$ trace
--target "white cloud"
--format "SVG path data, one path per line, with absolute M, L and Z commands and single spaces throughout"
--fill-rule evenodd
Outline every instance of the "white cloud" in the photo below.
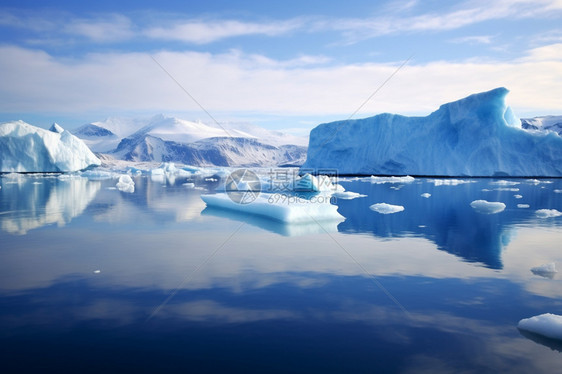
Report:
M 329 28 L 343 32 L 350 42 L 355 42 L 364 39 L 392 34 L 429 31 L 444 31 L 457 29 L 474 24 L 486 21 L 510 18 L 515 19 L 538 17 L 548 17 L 554 12 L 562 10 L 562 2 L 558 0 L 514 0 L 488 1 L 478 0 L 476 1 L 468 1 L 446 12 L 434 12 L 415 15 L 409 15 L 401 14 L 402 8 L 397 11 L 390 12 L 381 16 L 373 18 L 326 20 L 319 21 L 315 28 L 320 29 Z
M 0 26 L 23 29 L 37 33 L 30 40 L 38 42 L 36 44 L 46 43 L 51 44 L 65 44 L 69 43 L 68 36 L 75 37 L 82 37 L 97 43 L 118 42 L 129 39 L 135 36 L 134 26 L 132 21 L 128 17 L 118 14 L 101 14 L 95 17 L 85 18 L 77 18 L 73 15 L 69 13 L 58 11 L 40 12 L 11 12 L 4 10 L 0 10 Z
M 476 35 L 474 36 L 469 36 L 452 39 L 451 42 L 455 43 L 464 44 L 464 43 L 471 44 L 491 44 L 492 42 L 492 38 L 494 37 L 487 35 Z
M 527 57 L 526 55 L 525 60 L 530 61 L 549 61 L 558 62 L 562 61 L 562 43 L 557 43 L 539 47 L 535 48 L 529 51 Z
M 56 24 L 53 20 L 48 17 L 45 17 L 45 14 L 41 15 L 37 14 L 28 14 L 24 15 L 18 14 L 4 10 L 0 10 L 0 25 L 4 27 L 20 28 L 24 28 L 31 31 L 38 32 L 43 32 L 56 29 Z
M 246 112 L 291 115 L 350 115 L 385 80 L 392 74 L 400 63 L 391 64 L 309 65 L 234 52 L 219 54 L 192 52 L 163 52 L 153 56 L 169 73 L 209 111 L 234 114 Z M 0 87 L 0 112 L 64 113 L 137 111 L 156 112 L 199 110 L 197 106 L 160 68 L 147 53 L 120 53 L 92 54 L 76 60 L 56 58 L 41 51 L 5 46 L 0 48 L 0 79 L 3 83 Z M 412 61 L 393 77 L 356 117 L 366 116 L 382 112 L 395 112 L 407 114 L 426 114 L 437 109 L 440 104 L 458 99 L 473 93 L 504 86 L 513 91 L 507 99 L 517 113 L 556 114 L 562 110 L 562 87 L 559 83 L 562 72 L 562 43 L 530 50 L 524 57 L 510 62 L 476 61 L 454 63 L 443 61 L 419 64 Z
M 332 18 L 323 16 L 320 8 L 316 17 L 294 17 L 283 20 L 271 20 L 249 21 L 234 19 L 208 18 L 172 19 L 166 14 L 136 13 L 134 19 L 122 14 L 98 14 L 91 17 L 79 18 L 72 14 L 60 11 L 52 11 L 46 14 L 35 11 L 14 11 L 0 10 L 0 25 L 29 30 L 40 33 L 31 39 L 45 38 L 47 41 L 72 35 L 84 37 L 96 43 L 119 42 L 133 38 L 163 41 L 177 41 L 194 44 L 206 44 L 233 37 L 262 35 L 272 37 L 286 35 L 297 30 L 301 32 L 316 33 L 335 31 L 342 33 L 350 44 L 361 40 L 388 35 L 432 31 L 449 31 L 485 21 L 507 19 L 540 18 L 555 16 L 562 12 L 562 0 L 500 0 L 491 2 L 486 0 L 469 0 L 461 3 L 444 5 L 437 11 L 426 11 L 423 2 L 406 0 L 379 7 L 376 17 L 344 18 Z
M 132 23 L 130 19 L 121 15 L 107 15 L 102 18 L 96 19 L 74 19 L 64 26 L 63 31 L 68 34 L 85 37 L 95 42 L 113 42 L 125 40 L 132 38 L 134 34 L 132 27 Z
M 159 26 L 146 29 L 143 33 L 150 38 L 168 40 L 173 40 L 199 44 L 204 44 L 227 38 L 248 35 L 259 35 L 276 36 L 288 33 L 302 26 L 302 21 L 296 19 L 285 21 L 277 21 L 260 23 L 252 22 L 244 22 L 236 20 L 214 20 L 210 21 L 200 20 L 190 20 L 178 23 L 170 27 Z

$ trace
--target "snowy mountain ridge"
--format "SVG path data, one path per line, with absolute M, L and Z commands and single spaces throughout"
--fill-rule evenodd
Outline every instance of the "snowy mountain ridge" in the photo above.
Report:
M 181 162 L 187 164 L 199 166 L 273 166 L 285 164 L 302 164 L 305 158 L 308 139 L 276 131 L 267 130 L 258 126 L 244 123 L 208 124 L 158 115 L 147 119 L 128 119 L 110 118 L 101 122 L 95 122 L 81 126 L 74 132 L 95 152 L 107 154 L 118 159 L 133 161 Z
M 522 118 L 521 120 L 522 128 L 528 130 L 547 131 L 551 131 L 555 132 L 562 137 L 562 115 L 554 116 L 556 115 L 550 115 L 548 116 L 542 116 L 530 118 Z

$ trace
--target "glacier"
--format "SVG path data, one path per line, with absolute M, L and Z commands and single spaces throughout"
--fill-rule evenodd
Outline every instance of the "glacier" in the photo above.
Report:
M 39 128 L 20 120 L 0 124 L 0 172 L 70 172 L 82 170 L 92 166 L 97 166 L 102 163 L 81 140 L 57 124 L 53 124 L 50 130 Z
M 363 119 L 339 121 L 319 125 L 311 131 L 307 159 L 301 168 L 307 170 L 336 169 L 339 174 L 378 175 L 459 176 L 465 177 L 520 176 L 562 176 L 562 138 L 554 131 L 532 131 L 523 129 L 520 121 L 506 104 L 505 98 L 509 91 L 501 86 L 490 91 L 471 95 L 463 99 L 442 105 L 438 110 L 425 117 L 410 117 L 386 113 Z

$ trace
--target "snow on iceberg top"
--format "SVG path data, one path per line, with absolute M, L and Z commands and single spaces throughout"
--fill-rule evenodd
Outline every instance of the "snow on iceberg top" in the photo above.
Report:
M 336 169 L 339 174 L 373 175 L 475 176 L 562 176 L 562 138 L 553 132 L 547 133 L 530 132 L 522 129 L 521 122 L 506 103 L 505 98 L 509 91 L 503 87 L 472 95 L 460 100 L 442 105 L 438 110 L 425 117 L 409 117 L 387 113 L 364 119 L 340 121 L 319 125 L 311 131 L 307 160 L 302 168 L 311 170 Z
M 53 125 L 52 130 L 48 130 L 36 127 L 21 121 L 14 121 L 0 124 L 0 172 L 69 172 L 82 170 L 95 165 L 100 165 L 101 162 L 82 141 L 58 125 Z

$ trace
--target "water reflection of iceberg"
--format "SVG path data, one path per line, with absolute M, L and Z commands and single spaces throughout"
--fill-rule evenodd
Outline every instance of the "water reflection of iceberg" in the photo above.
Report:
M 245 223 L 283 236 L 292 237 L 314 234 L 323 234 L 327 232 L 338 232 L 338 224 L 342 221 L 340 220 L 331 220 L 316 222 L 297 223 L 295 224 L 285 223 L 257 215 L 247 214 L 231 210 L 212 207 L 206 207 L 200 214 L 204 216 L 210 216 L 224 218 Z
M 562 341 L 550 338 L 522 329 L 518 329 L 521 335 L 530 340 L 538 344 L 544 345 L 552 350 L 559 351 L 557 352 L 562 352 Z
M 0 202 L 0 226 L 2 230 L 12 234 L 24 235 L 30 230 L 52 224 L 63 226 L 68 223 L 74 218 L 82 214 L 88 205 L 95 197 L 101 186 L 99 181 L 90 181 L 84 178 L 70 178 L 62 179 L 55 176 L 47 177 L 28 177 L 19 175 L 9 178 L 3 178 L 2 185 L 2 193 L 6 195 Z
M 190 221 L 198 218 L 205 205 L 199 197 L 200 190 L 187 188 L 182 186 L 183 180 L 177 183 L 180 185 L 154 183 L 149 177 L 134 177 L 135 189 L 134 194 L 120 193 L 120 191 L 104 189 L 97 195 L 94 214 L 96 221 L 115 222 L 128 222 L 132 220 L 138 222 L 142 220 L 161 223 Z
M 489 189 L 491 181 L 486 179 L 455 185 L 445 185 L 441 183 L 433 183 L 426 179 L 420 179 L 413 183 L 400 185 L 401 187 L 355 181 L 342 182 L 346 189 L 368 195 L 367 198 L 348 201 L 338 200 L 339 212 L 347 219 L 337 227 L 340 232 L 350 233 L 365 232 L 384 238 L 393 237 L 416 236 L 427 238 L 432 241 L 441 249 L 472 262 L 480 262 L 491 268 L 498 269 L 502 268 L 501 252 L 509 243 L 514 232 L 514 225 L 536 220 L 533 210 L 516 209 L 518 200 L 511 191 Z M 556 196 L 551 191 L 529 183 L 522 183 L 518 186 L 524 201 L 534 208 L 547 207 L 556 207 Z M 487 215 L 481 214 L 471 208 L 470 203 L 478 199 L 504 202 L 507 206 L 506 210 L 497 214 Z M 381 202 L 405 206 L 404 214 L 390 215 L 376 214 L 369 209 L 370 204 Z M 420 195 L 430 193 L 431 198 L 425 198 Z

